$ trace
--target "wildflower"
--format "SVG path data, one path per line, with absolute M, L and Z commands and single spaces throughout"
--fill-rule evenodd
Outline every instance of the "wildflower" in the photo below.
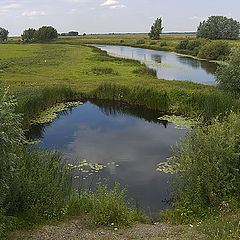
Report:
M 117 231 L 119 229 L 116 227 L 115 226 L 114 231 Z
M 115 225 L 113 224 L 115 223 L 111 223 L 111 226 Z

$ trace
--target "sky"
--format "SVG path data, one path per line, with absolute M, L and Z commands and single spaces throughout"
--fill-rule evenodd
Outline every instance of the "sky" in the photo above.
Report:
M 6 28 L 9 32 L 9 36 L 16 36 L 21 35 L 24 30 L 30 28 L 38 28 L 42 26 L 52 26 L 56 28 L 59 33 L 72 31 L 77 31 L 81 34 L 86 33 L 137 32 L 149 32 L 151 25 L 157 17 L 161 17 L 163 22 L 164 32 L 175 32 L 195 31 L 201 21 L 213 15 L 221 15 L 233 18 L 240 21 L 240 17 L 239 13 L 240 7 L 240 0 L 202 0 L 198 1 L 194 0 L 0 0 L 0 27 Z

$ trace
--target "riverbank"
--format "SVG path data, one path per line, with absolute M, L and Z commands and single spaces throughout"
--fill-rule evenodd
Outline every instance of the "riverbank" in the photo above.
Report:
M 121 100 L 130 103 L 136 103 L 140 105 L 149 105 L 147 107 L 171 113 L 187 115 L 193 117 L 201 117 L 208 119 L 221 113 L 225 112 L 229 109 L 234 109 L 238 108 L 238 100 L 231 95 L 221 91 L 215 86 L 209 86 L 183 81 L 157 79 L 153 72 L 146 67 L 135 60 L 116 58 L 108 56 L 106 52 L 86 46 L 62 44 L 45 44 L 7 45 L 0 45 L 3 53 L 1 64 L 0 78 L 2 87 L 9 86 L 19 100 L 19 111 L 28 115 L 28 121 L 37 111 L 41 111 L 60 101 L 64 101 L 81 100 L 82 97 L 89 98 L 97 98 Z M 155 102 L 156 96 L 164 96 L 164 107 L 161 107 L 161 103 Z M 58 90 L 54 94 L 54 88 L 58 89 L 62 88 L 62 93 Z M 48 98 L 47 102 L 44 98 Z

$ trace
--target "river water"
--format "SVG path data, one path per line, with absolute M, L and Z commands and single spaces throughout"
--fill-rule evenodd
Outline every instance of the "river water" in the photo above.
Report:
M 152 50 L 141 48 L 137 48 L 121 46 L 99 45 L 93 45 L 103 50 L 107 51 L 109 55 L 139 60 L 150 68 L 157 70 L 157 76 L 159 79 L 174 80 L 189 81 L 203 84 L 212 85 L 216 84 L 215 79 L 215 73 L 218 65 L 216 63 L 210 62 L 203 60 L 199 60 L 191 57 L 183 56 L 173 52 L 161 51 Z
M 120 182 L 121 186 L 126 186 L 128 191 L 127 196 L 138 201 L 143 208 L 148 212 L 149 207 L 153 212 L 170 207 L 167 203 L 171 198 L 169 191 L 171 188 L 168 182 L 173 177 L 164 173 L 155 171 L 159 163 L 164 161 L 171 156 L 170 145 L 174 146 L 179 139 L 184 137 L 186 130 L 176 129 L 173 123 L 165 121 L 161 121 L 157 119 L 162 113 L 150 110 L 143 107 L 132 106 L 120 102 L 104 101 L 88 101 L 83 104 L 63 112 L 51 123 L 33 126 L 30 132 L 31 139 L 40 140 L 42 145 L 46 148 L 54 147 L 56 149 L 64 152 L 68 164 L 78 165 L 84 160 L 92 164 L 96 164 L 105 165 L 106 167 L 90 176 L 87 172 L 83 174 L 85 179 L 81 178 L 85 186 L 93 185 L 98 181 L 103 181 L 103 179 L 108 179 L 109 184 L 113 185 L 114 181 Z M 78 179 L 75 184 L 81 184 Z M 81 173 L 73 173 L 77 175 Z

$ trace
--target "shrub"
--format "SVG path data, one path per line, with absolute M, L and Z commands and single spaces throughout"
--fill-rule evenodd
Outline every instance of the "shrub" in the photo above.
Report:
M 53 151 L 44 151 L 38 148 L 24 148 L 19 153 L 19 159 L 17 169 L 17 176 L 13 179 L 9 189 L 9 193 L 6 200 L 6 204 L 8 204 L 8 214 L 17 216 L 20 215 L 24 215 L 29 218 L 34 222 L 42 218 L 52 219 L 64 215 L 64 209 L 65 203 L 68 198 L 70 193 L 71 179 L 65 168 L 64 161 L 60 153 Z
M 2 93 L 4 94 L 0 94 L 0 154 L 0 214 L 1 212 L 2 205 L 5 200 L 6 195 L 8 194 L 9 188 L 10 183 L 12 182 L 16 175 L 16 165 L 19 160 L 19 156 L 17 154 L 17 149 L 23 142 L 25 140 L 23 131 L 21 127 L 21 121 L 22 119 L 20 114 L 15 114 L 16 101 L 13 97 L 9 96 L 7 92 Z
M 144 44 L 146 42 L 143 40 L 139 40 L 135 43 L 138 44 Z
M 220 66 L 217 70 L 216 75 L 217 76 L 216 81 L 217 81 L 220 88 L 224 90 L 226 90 L 239 94 L 240 92 L 240 48 L 235 48 L 230 55 L 228 63 Z
M 183 39 L 185 40 L 181 40 L 176 47 L 176 49 L 187 49 L 187 44 L 188 46 L 189 40 L 187 39 Z
M 185 139 L 180 142 L 173 151 L 174 155 L 170 160 L 171 165 L 177 172 L 175 188 L 175 204 L 181 206 L 183 205 L 189 208 L 195 212 L 200 212 L 206 210 L 210 207 L 216 208 L 225 205 L 229 208 L 239 206 L 240 200 L 240 173 L 239 168 L 240 138 L 239 134 L 240 130 L 240 119 L 238 114 L 232 113 L 227 117 L 226 116 L 222 122 L 217 119 L 213 120 L 211 125 L 195 129 L 186 134 Z
M 199 58 L 203 58 L 212 60 L 216 60 L 220 58 L 221 57 L 229 55 L 230 51 L 230 48 L 227 42 L 223 41 L 212 41 L 203 46 L 199 52 L 198 55 Z
M 166 46 L 167 46 L 167 42 L 166 41 L 162 41 L 160 44 L 161 47 Z

